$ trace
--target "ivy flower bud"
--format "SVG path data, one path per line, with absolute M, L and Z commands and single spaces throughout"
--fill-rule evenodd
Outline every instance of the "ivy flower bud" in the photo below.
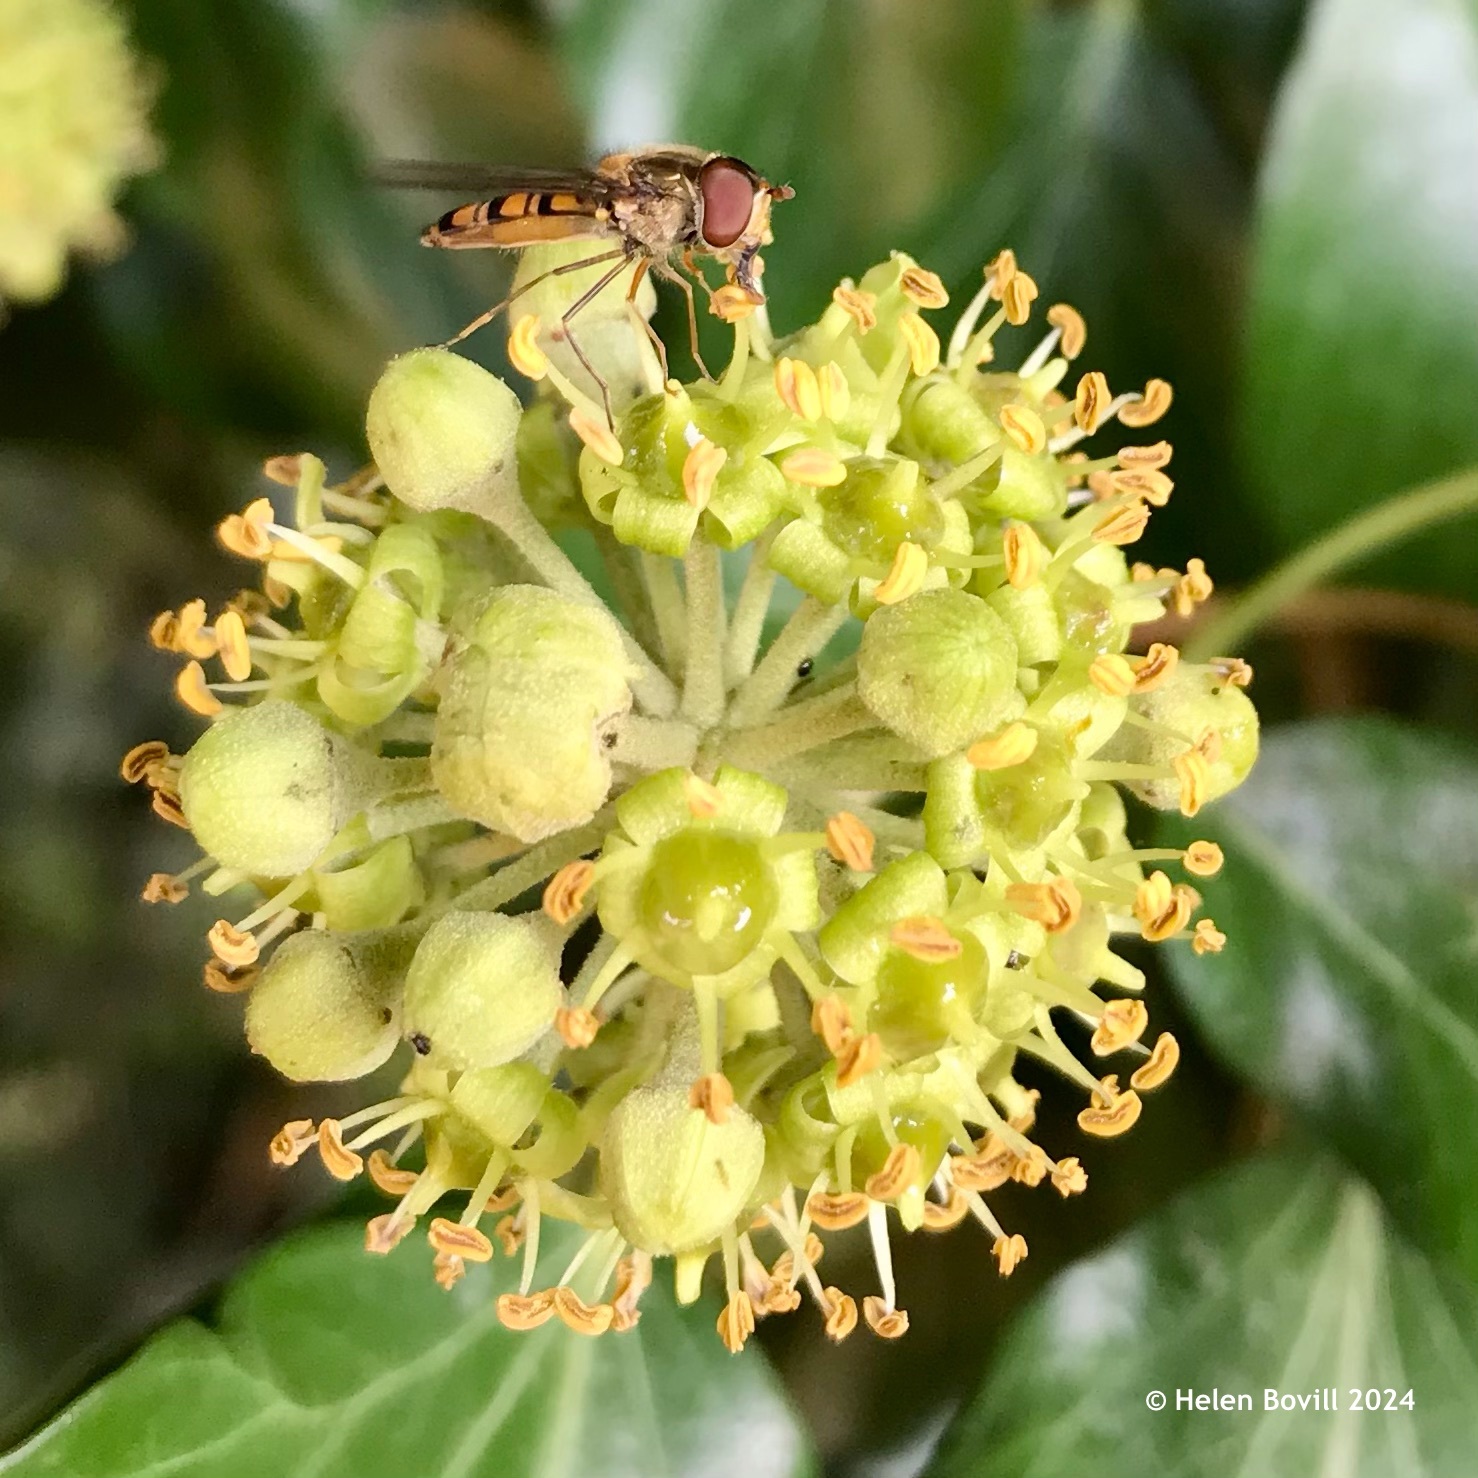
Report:
M 577 271 L 550 276 L 551 271 L 591 257 L 593 251 L 587 241 L 532 246 L 521 251 L 512 286 L 517 318 L 534 314 L 543 326 L 537 345 L 568 381 L 599 404 L 602 389 L 582 362 L 559 325 L 563 314 L 610 271 L 608 261 Z M 605 382 L 617 411 L 646 390 L 648 367 L 655 355 L 633 311 L 649 321 L 656 309 L 656 293 L 649 276 L 641 278 L 630 307 L 631 271 L 624 271 L 580 309 L 578 320 L 578 340 L 586 359 Z
M 534 841 L 588 820 L 604 801 L 612 780 L 604 736 L 632 702 L 620 629 L 605 611 L 535 586 L 504 586 L 493 593 L 443 670 L 431 759 L 433 776 L 443 796 L 460 814 L 525 841 Z
M 1181 663 L 1161 686 L 1129 699 L 1133 709 L 1154 727 L 1125 724 L 1101 752 L 1103 759 L 1127 761 L 1130 765 L 1159 767 L 1161 776 L 1126 778 L 1126 787 L 1150 806 L 1168 810 L 1182 807 L 1184 797 L 1174 762 L 1193 748 L 1202 752 L 1205 760 L 1205 785 L 1197 799 L 1199 805 L 1216 800 L 1242 784 L 1256 758 L 1259 745 L 1258 715 L 1244 689 L 1228 682 L 1213 669 Z
M 946 588 L 924 591 L 900 603 L 877 610 L 866 623 L 857 657 L 858 693 L 864 705 L 886 726 L 931 757 L 957 751 L 1016 716 L 1023 704 L 1016 688 L 1017 648 L 1005 623 L 984 601 L 965 592 Z
M 459 1070 L 497 1066 L 521 1055 L 551 1027 L 564 996 L 559 974 L 560 939 L 558 930 L 539 914 L 510 917 L 498 913 L 450 912 L 434 923 L 418 946 L 406 977 L 403 1032 L 431 1068 Z
M 390 361 L 370 395 L 366 428 L 371 453 L 391 493 L 414 510 L 458 509 L 492 518 L 500 508 L 519 498 L 516 440 L 522 407 L 515 393 L 497 377 L 466 358 L 436 347 L 410 351 Z
M 652 1254 L 675 1254 L 706 1248 L 733 1226 L 748 1206 L 765 1161 L 765 1138 L 759 1123 L 745 1110 L 731 1105 L 721 1123 L 715 1123 L 701 1110 L 689 1105 L 689 1088 L 675 1083 L 635 1089 L 613 1110 L 601 1141 L 600 1177 L 617 1226 L 630 1243 Z
M 246 1033 L 252 1051 L 266 1058 L 274 1068 L 293 1081 L 338 1081 L 362 1077 L 387 1061 L 399 1041 L 403 969 L 410 948 L 391 934 L 337 934 L 308 929 L 284 941 L 273 954 L 247 998 Z
M 179 793 L 185 816 L 201 847 L 225 867 L 256 876 L 289 877 L 309 868 L 363 803 L 365 768 L 345 745 L 302 708 L 285 701 L 272 700 L 223 715 L 196 742 L 185 758 L 179 776 Z

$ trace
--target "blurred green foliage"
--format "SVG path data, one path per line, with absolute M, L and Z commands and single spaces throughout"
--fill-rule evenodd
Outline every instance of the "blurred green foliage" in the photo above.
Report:
M 548 165 L 663 137 L 735 151 L 798 191 L 778 212 L 767 280 L 780 330 L 892 247 L 906 248 L 968 296 L 983 262 L 1010 244 L 1044 290 L 1087 314 L 1090 363 L 1124 389 L 1157 374 L 1174 382 L 1175 500 L 1155 522 L 1142 557 L 1168 564 L 1200 552 L 1226 591 L 1357 509 L 1476 456 L 1478 253 L 1473 204 L 1478 18 L 1469 0 L 1410 0 L 1396 25 L 1373 0 L 515 0 L 416 5 L 389 0 L 132 0 L 134 35 L 159 68 L 166 165 L 124 199 L 133 250 L 0 328 L 0 725 L 9 780 L 0 800 L 0 1432 L 16 1440 L 308 1207 L 269 1173 L 260 1146 L 282 1118 L 331 1110 L 335 1095 L 291 1093 L 243 1057 L 236 1004 L 197 990 L 199 913 L 142 909 L 137 886 L 185 851 L 113 779 L 117 754 L 153 733 L 182 745 L 192 726 L 167 703 L 168 666 L 141 641 L 151 612 L 234 581 L 207 530 L 251 493 L 264 455 L 311 445 L 344 474 L 360 460 L 362 399 L 388 354 L 449 335 L 501 292 L 508 269 L 487 256 L 422 253 L 416 230 L 451 199 L 391 196 L 368 183 L 371 160 L 407 156 Z M 1472 1127 L 1478 1120 L 1471 985 L 1478 564 L 1471 526 L 1456 525 L 1360 572 L 1395 599 L 1295 604 L 1256 648 L 1259 705 L 1275 732 L 1261 771 L 1225 812 L 1228 871 L 1203 890 L 1233 942 L 1225 955 L 1176 967 L 1186 1064 L 1135 1134 L 1098 1152 L 1090 1196 L 1064 1206 L 1008 1201 L 1033 1255 L 1009 1284 L 993 1277 L 983 1238 L 967 1231 L 901 1251 L 914 1329 L 898 1347 L 858 1338 L 835 1350 L 802 1318 L 764 1328 L 765 1345 L 829 1472 L 918 1472 L 952 1410 L 987 1383 L 933 1471 L 979 1478 L 1129 1465 L 1153 1478 L 1248 1471 L 1302 1478 L 1347 1439 L 1316 1413 L 1204 1447 L 1205 1417 L 1152 1419 L 1143 1392 L 1176 1384 L 1259 1390 L 1299 1357 L 1302 1384 L 1424 1382 L 1406 1429 L 1365 1427 L 1345 1473 L 1462 1472 L 1478 1428 L 1458 1380 L 1475 1359 Z M 5 1470 L 121 1474 L 136 1465 L 110 1414 L 141 1398 L 168 1422 L 206 1369 L 232 1374 L 232 1339 L 291 1342 L 282 1293 L 339 1232 L 275 1252 L 224 1305 L 221 1340 L 180 1325 L 93 1399 L 61 1459 L 44 1442 Z M 362 1346 L 414 1329 L 444 1339 L 455 1310 L 432 1285 L 401 1283 L 354 1327 Z M 724 1402 L 774 1401 L 761 1377 L 703 1357 Z M 508 1346 L 489 1336 L 476 1401 L 447 1419 L 475 1434 Z M 376 1268 L 336 1262 L 337 1297 L 373 1304 Z M 658 1407 L 679 1338 L 643 1330 Z M 1356 707 L 1398 714 L 1377 727 L 1302 726 L 1306 716 Z M 1297 1123 L 1296 1156 L 1223 1167 Z M 1070 1134 L 1069 1114 L 1044 1078 L 1046 1133 Z M 681 308 L 666 302 L 660 323 L 682 344 Z M 497 366 L 496 328 L 468 348 Z M 235 1473 L 223 1454 L 177 1471 Z M 471 1447 L 459 1472 L 494 1472 Z M 1341 1297 L 1377 1289 L 1364 1314 Z M 344 1390 L 376 1370 L 345 1365 Z

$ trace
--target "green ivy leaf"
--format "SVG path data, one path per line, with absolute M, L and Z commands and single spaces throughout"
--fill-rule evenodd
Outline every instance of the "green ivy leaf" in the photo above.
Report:
M 1319 0 L 1281 98 L 1265 167 L 1249 323 L 1242 432 L 1263 516 L 1286 551 L 1398 490 L 1478 460 L 1478 333 L 1478 196 L 1469 183 L 1478 176 L 1478 7 L 1469 0 L 1410 0 L 1395 12 L 1379 0 Z M 1468 542 L 1438 533 L 1381 558 L 1377 578 L 1472 595 L 1475 585 Z
M 929 1478 L 1080 1478 L 1085 1472 L 1132 1472 L 1139 1478 L 1300 1478 L 1319 1473 L 1351 1478 L 1470 1472 L 1474 1440 L 1471 1391 L 1478 1374 L 1478 1300 L 1470 1288 L 1439 1273 L 1395 1232 L 1369 1188 L 1322 1161 L 1290 1156 L 1257 1160 L 1221 1175 L 1049 1285 L 998 1350 L 984 1389 L 950 1434 Z M 1298 1397 L 1331 1389 L 1338 1409 L 1265 1410 L 1266 1389 Z M 1177 1392 L 1249 1396 L 1251 1410 L 1177 1409 Z M 1352 1410 L 1352 1390 L 1376 1392 L 1396 1410 Z M 1165 1410 L 1150 1409 L 1151 1392 L 1165 1395 Z M 1410 1390 L 1413 1410 L 1399 1405 Z
M 503 1260 L 470 1271 L 449 1294 L 434 1285 L 426 1247 L 416 1238 L 385 1260 L 364 1255 L 362 1227 L 343 1223 L 299 1233 L 273 1249 L 229 1290 L 214 1330 L 187 1319 L 168 1327 L 119 1372 L 96 1387 L 0 1466 L 16 1478 L 140 1478 L 255 1478 L 263 1473 L 308 1478 L 502 1478 L 556 1478 L 597 1470 L 606 1478 L 704 1475 L 773 1478 L 810 1471 L 804 1440 L 757 1352 L 731 1358 L 713 1333 L 711 1311 L 677 1312 L 666 1289 L 649 1289 L 636 1331 L 590 1340 L 552 1322 L 532 1334 L 509 1333 L 495 1319 L 493 1299 L 516 1285 L 515 1265 Z M 574 1241 L 567 1234 L 548 1249 L 553 1263 Z
M 1478 1217 L 1471 1170 L 1478 1153 L 1478 801 L 1478 756 L 1470 748 L 1381 719 L 1316 721 L 1272 732 L 1247 784 L 1194 822 L 1171 818 L 1164 828 L 1175 845 L 1203 835 L 1220 841 L 1228 857 L 1223 874 L 1203 885 L 1207 911 L 1230 938 L 1224 953 L 1196 958 L 1187 948 L 1170 955 L 1171 970 L 1187 1008 L 1219 1055 L 1270 1094 L 1301 1111 L 1382 1192 L 1398 1219 L 1478 1276 Z

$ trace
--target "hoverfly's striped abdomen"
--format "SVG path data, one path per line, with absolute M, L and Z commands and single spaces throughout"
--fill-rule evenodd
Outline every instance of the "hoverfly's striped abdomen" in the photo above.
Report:
M 585 239 L 605 235 L 609 211 L 592 198 L 564 191 L 511 191 L 480 202 L 466 204 L 446 213 L 422 235 L 425 245 L 453 248 L 499 246 L 516 248 L 539 242 Z

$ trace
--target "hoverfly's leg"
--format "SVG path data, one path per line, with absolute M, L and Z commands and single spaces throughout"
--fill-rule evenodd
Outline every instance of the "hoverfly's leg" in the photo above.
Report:
M 644 329 L 658 356 L 662 381 L 664 385 L 668 382 L 670 375 L 667 353 L 665 344 L 648 319 L 634 309 Z M 644 255 L 639 260 L 628 295 L 628 302 L 634 303 L 640 284 L 652 265 L 652 258 Z
M 561 315 L 560 324 L 566 339 L 580 364 L 600 388 L 608 425 L 614 433 L 615 427 L 609 384 L 588 359 L 571 329 L 571 320 L 617 278 L 630 262 L 630 256 L 623 250 L 621 260 L 595 283 Z
M 690 336 L 690 351 L 697 366 L 706 380 L 713 382 L 715 378 L 708 369 L 700 351 L 695 299 L 690 282 L 667 263 L 654 265 L 654 269 L 663 279 L 677 284 L 685 295 Z M 705 281 L 703 287 L 708 288 Z
M 466 326 L 453 337 L 443 342 L 439 347 L 449 348 L 462 341 L 490 322 L 526 292 L 548 279 L 608 262 L 626 255 L 624 249 L 616 249 L 555 267 L 537 275 L 517 288 L 506 297 Z

